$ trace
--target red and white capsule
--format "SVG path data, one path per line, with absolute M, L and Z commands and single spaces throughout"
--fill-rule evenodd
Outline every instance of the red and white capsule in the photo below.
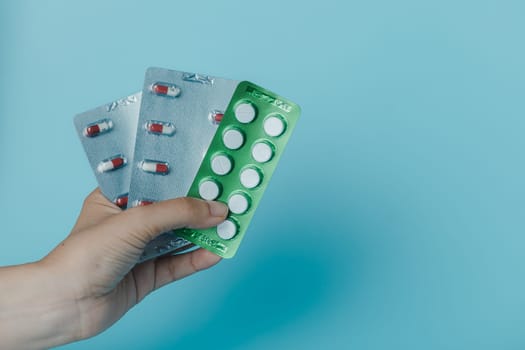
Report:
M 144 200 L 138 200 L 134 201 L 133 205 L 134 207 L 141 206 L 145 206 L 150 205 L 154 203 L 154 201 L 150 200 L 142 199 Z
M 108 132 L 113 128 L 113 122 L 109 119 L 103 119 L 98 121 L 97 121 L 86 126 L 84 130 L 84 136 L 89 137 L 95 137 Z
M 211 112 L 210 111 L 209 117 L 210 121 L 214 124 L 219 124 L 222 120 L 224 116 L 224 112 L 223 111 L 215 110 Z
M 162 175 L 165 175 L 169 173 L 169 167 L 168 163 L 164 162 L 157 161 L 151 160 L 143 160 L 139 165 L 140 169 L 144 171 L 145 172 Z
M 175 132 L 175 127 L 172 123 L 168 122 L 155 121 L 151 120 L 152 121 L 148 121 L 145 125 L 145 129 L 150 133 L 158 135 L 172 136 Z
M 118 197 L 114 200 L 114 204 L 121 208 L 122 209 L 126 209 L 128 204 L 128 194 L 125 194 Z
M 110 158 L 101 161 L 97 167 L 97 170 L 102 173 L 115 170 L 121 168 L 126 165 L 127 162 L 125 158 L 121 155 L 117 155 Z
M 160 83 L 156 83 L 152 85 L 152 91 L 157 95 L 161 96 L 174 97 L 172 98 L 178 97 L 181 93 L 181 89 L 175 85 L 174 84 Z

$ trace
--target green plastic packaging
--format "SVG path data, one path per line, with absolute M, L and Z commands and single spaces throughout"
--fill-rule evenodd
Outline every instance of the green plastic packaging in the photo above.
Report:
M 295 126 L 300 114 L 300 106 L 252 83 L 244 81 L 239 84 L 231 100 L 188 193 L 188 196 L 220 201 L 229 205 L 230 212 L 226 221 L 219 226 L 206 229 L 193 229 L 187 228 L 176 230 L 175 234 L 224 258 L 230 258 L 234 256 L 244 236 L 259 203 Z

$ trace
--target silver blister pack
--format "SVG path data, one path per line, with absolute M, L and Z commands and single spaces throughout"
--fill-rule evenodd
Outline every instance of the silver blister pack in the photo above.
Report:
M 127 206 L 131 175 L 131 168 L 134 153 L 136 128 L 139 115 L 142 94 L 140 92 L 76 115 L 74 119 L 74 124 L 91 167 L 95 175 L 101 191 L 110 200 L 123 209 Z
M 129 195 L 130 204 L 134 206 L 157 201 L 181 197 L 186 195 L 212 139 L 216 131 L 217 127 L 238 83 L 238 81 L 158 68 L 149 68 L 146 73 L 139 119 L 136 137 L 135 158 L 132 171 L 132 178 Z
M 186 195 L 222 118 L 224 112 L 239 82 L 227 79 L 212 77 L 207 75 L 156 68 L 149 68 L 146 72 L 139 120 L 137 128 L 135 153 L 129 197 L 130 206 L 139 206 L 162 200 L 181 197 Z M 192 244 L 169 232 L 161 235 L 149 244 L 140 260 L 147 260 L 171 252 L 179 250 L 182 245 L 188 246 Z
M 142 92 L 134 94 L 77 115 L 74 120 L 74 124 L 92 169 L 95 174 L 101 192 L 110 200 L 123 209 L 126 209 L 128 202 L 128 195 L 131 179 L 131 166 L 133 159 Z M 147 245 L 139 261 L 144 261 L 168 253 L 179 253 L 193 247 L 191 243 L 181 238 L 174 238 L 164 234 L 163 237 L 156 240 Z

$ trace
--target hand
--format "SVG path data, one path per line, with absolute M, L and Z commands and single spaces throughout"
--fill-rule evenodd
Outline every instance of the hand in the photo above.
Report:
M 159 258 L 136 265 L 147 243 L 161 233 L 180 227 L 204 228 L 214 226 L 225 220 L 228 210 L 224 204 L 217 202 L 208 202 L 191 198 L 182 198 L 160 202 L 147 206 L 133 208 L 123 211 L 103 197 L 98 189 L 87 197 L 77 222 L 70 235 L 46 257 L 37 263 L 0 269 L 0 285 L 11 285 L 7 292 L 0 290 L 0 338 L 3 344 L 12 344 L 10 348 L 37 348 L 53 346 L 93 336 L 107 328 L 119 319 L 131 308 L 151 292 L 171 282 L 212 266 L 219 261 L 219 257 L 203 249 L 180 255 Z

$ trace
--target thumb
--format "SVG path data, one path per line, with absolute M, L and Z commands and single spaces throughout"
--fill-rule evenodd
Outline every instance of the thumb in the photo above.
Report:
M 215 226 L 222 222 L 228 213 L 228 209 L 226 205 L 220 202 L 206 201 L 188 197 L 174 199 L 158 202 L 147 206 L 131 208 L 117 215 L 113 216 L 103 223 L 103 228 L 100 233 L 122 242 L 123 241 L 127 242 L 141 250 L 145 247 L 147 243 L 160 234 L 174 229 L 186 227 L 197 228 L 205 228 Z

